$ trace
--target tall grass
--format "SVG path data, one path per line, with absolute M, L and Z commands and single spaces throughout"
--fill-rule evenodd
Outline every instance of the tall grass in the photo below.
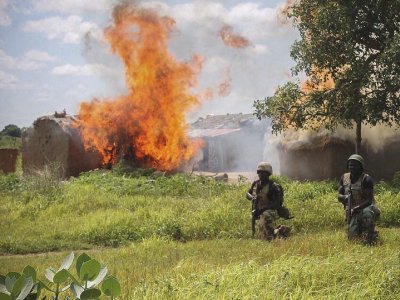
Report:
M 153 237 L 160 237 L 180 241 L 222 238 L 249 238 L 251 234 L 250 225 L 250 203 L 243 197 L 250 184 L 246 183 L 230 184 L 205 177 L 193 177 L 183 174 L 178 174 L 171 177 L 134 177 L 116 174 L 108 171 L 89 172 L 68 181 L 61 181 L 51 171 L 26 178 L 13 175 L 0 176 L 0 212 L 2 216 L 0 220 L 0 251 L 4 253 L 24 253 L 109 246 L 115 247 Z M 292 227 L 294 234 L 344 228 L 344 216 L 342 206 L 337 200 L 337 182 L 300 182 L 278 177 L 285 190 L 285 204 L 296 218 L 289 221 L 280 221 Z M 396 186 L 381 182 L 377 187 L 376 201 L 382 210 L 381 226 L 386 227 L 400 225 L 400 195 Z
M 90 250 L 89 254 L 109 267 L 110 271 L 121 281 L 123 293 L 122 299 L 361 299 L 397 299 L 400 291 L 400 254 L 398 247 L 400 240 L 400 231 L 396 229 L 383 229 L 381 243 L 376 247 L 365 247 L 357 243 L 348 242 L 344 232 L 328 230 L 315 233 L 300 233 L 286 240 L 277 240 L 270 243 L 253 239 L 216 239 L 183 243 L 160 238 L 145 239 L 140 243 L 133 243 L 128 246 L 115 249 Z M 29 264 L 39 269 L 39 274 L 43 274 L 45 267 L 57 264 L 66 253 L 0 257 L 0 266 L 3 271 L 22 270 L 24 265 Z
M 229 184 L 204 177 L 192 177 L 183 173 L 172 176 L 130 175 L 101 170 L 87 173 L 67 181 L 61 181 L 55 172 L 50 169 L 31 178 L 14 175 L 0 176 L 0 273 L 22 270 L 29 263 L 43 275 L 45 268 L 56 265 L 65 256 L 65 252 L 42 253 L 49 251 L 83 250 L 104 263 L 122 284 L 123 292 L 122 299 L 376 299 L 397 299 L 400 292 L 400 229 L 400 186 L 395 180 L 391 183 L 380 182 L 376 187 L 376 200 L 383 213 L 378 228 L 380 234 L 378 247 L 369 247 L 347 241 L 342 205 L 337 201 L 337 182 L 299 182 L 276 176 L 285 189 L 285 204 L 296 218 L 281 222 L 293 227 L 293 234 L 288 240 L 276 240 L 270 243 L 251 238 L 250 217 L 250 203 L 243 197 L 250 183 Z

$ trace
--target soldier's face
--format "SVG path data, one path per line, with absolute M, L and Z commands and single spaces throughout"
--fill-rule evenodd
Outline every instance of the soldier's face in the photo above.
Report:
M 270 173 L 266 171 L 258 171 L 257 173 L 260 180 L 263 181 L 268 181 L 270 176 Z
M 351 174 L 360 174 L 362 171 L 362 167 L 361 163 L 355 160 L 350 160 L 348 163 L 348 169 Z

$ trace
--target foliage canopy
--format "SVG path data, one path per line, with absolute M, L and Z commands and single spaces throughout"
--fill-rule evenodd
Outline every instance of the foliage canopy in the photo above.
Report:
M 332 1 L 310 0 L 300 0 L 291 6 L 288 15 L 299 30 L 301 38 L 292 45 L 291 56 L 297 63 L 293 70 L 294 76 L 304 72 L 308 79 L 306 83 L 300 84 L 299 80 L 286 83 L 279 87 L 273 96 L 253 102 L 257 118 L 271 117 L 273 131 L 277 133 L 290 128 L 318 129 L 322 127 L 333 129 L 340 125 L 351 129 L 356 123 L 358 150 L 361 142 L 361 124 L 375 125 L 381 123 L 391 126 L 400 123 L 400 45 L 400 1 L 380 0 L 336 0 Z
M 11 124 L 7 125 L 6 125 L 2 131 L 0 133 L 4 135 L 7 135 L 13 137 L 21 137 L 21 130 L 18 126 Z

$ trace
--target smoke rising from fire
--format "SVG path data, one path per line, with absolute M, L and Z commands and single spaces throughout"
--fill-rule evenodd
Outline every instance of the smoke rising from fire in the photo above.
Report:
M 95 99 L 90 102 L 81 103 L 79 111 L 81 132 L 84 140 L 85 147 L 97 149 L 103 156 L 103 163 L 115 163 L 118 155 L 130 155 L 143 166 L 166 170 L 173 170 L 194 156 L 201 143 L 190 140 L 186 134 L 187 127 L 185 117 L 185 113 L 200 104 L 200 96 L 193 93 L 191 89 L 197 86 L 197 74 L 201 71 L 202 59 L 198 56 L 194 56 L 190 62 L 179 62 L 168 52 L 168 40 L 170 33 L 174 30 L 175 22 L 172 18 L 160 16 L 152 10 L 139 7 L 135 5 L 122 4 L 116 6 L 113 11 L 113 24 L 105 29 L 105 36 L 110 45 L 112 51 L 123 61 L 125 70 L 125 78 L 128 94 L 115 99 L 109 99 L 101 101 Z

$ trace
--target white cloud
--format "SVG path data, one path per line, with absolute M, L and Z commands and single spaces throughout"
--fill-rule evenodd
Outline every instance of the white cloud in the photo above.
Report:
M 278 25 L 277 22 L 278 7 L 273 8 L 264 6 L 260 3 L 244 2 L 230 8 L 225 7 L 221 2 L 201 1 L 172 5 L 169 6 L 158 1 L 147 1 L 141 6 L 153 8 L 159 13 L 172 16 L 180 25 L 186 26 L 191 23 L 194 25 L 200 23 L 202 28 L 211 28 L 218 31 L 223 23 L 233 26 L 238 32 L 238 34 L 242 34 L 253 41 L 262 39 L 268 36 L 278 35 L 287 30 L 283 27 Z
M 14 89 L 18 85 L 19 81 L 14 75 L 7 73 L 4 72 L 0 70 L 0 89 Z
M 195 3 L 191 3 L 176 5 L 171 7 L 170 10 L 171 15 L 181 22 L 189 22 L 193 23 L 202 24 L 202 26 L 207 26 L 211 20 L 223 20 L 228 13 L 222 4 L 214 2 L 209 2 L 203 3 L 197 2 Z
M 25 53 L 25 58 L 26 58 L 33 61 L 44 62 L 48 62 L 55 61 L 56 59 L 55 57 L 46 52 L 37 50 L 29 50 L 29 51 Z
M 54 67 L 51 73 L 55 75 L 61 75 L 84 76 L 97 76 L 99 75 L 114 76 L 116 75 L 116 71 L 104 65 L 98 64 L 87 64 L 80 66 L 76 66 L 70 64 Z
M 39 69 L 45 66 L 45 62 L 50 62 L 55 60 L 55 58 L 46 52 L 35 50 L 31 50 L 25 53 L 23 57 L 19 58 L 15 58 L 8 55 L 2 50 L 0 48 L 0 66 L 6 67 L 10 69 L 19 70 L 32 70 Z
M 72 15 L 66 18 L 56 17 L 52 17 L 44 19 L 37 21 L 30 21 L 25 24 L 22 29 L 27 32 L 36 32 L 43 33 L 49 39 L 57 39 L 67 43 L 77 44 L 81 41 L 83 37 L 90 33 L 93 38 L 100 40 L 102 37 L 102 31 L 96 23 L 90 22 L 84 22 L 80 16 L 76 15 Z
M 270 22 L 276 22 L 276 9 L 268 7 L 263 8 L 259 3 L 242 3 L 233 7 L 229 12 L 227 18 L 235 22 L 253 22 L 257 23 Z
M 9 26 L 11 23 L 11 19 L 9 15 L 8 14 L 7 9 L 9 5 L 9 1 L 7 0 L 0 0 L 0 26 Z
M 97 0 L 93 1 L 87 0 L 61 0 L 63 1 L 57 0 L 31 0 L 32 6 L 34 10 L 42 13 L 47 12 L 55 11 L 53 12 L 72 13 L 80 13 L 86 11 L 105 11 L 110 10 L 111 6 L 117 1 L 107 0 Z

